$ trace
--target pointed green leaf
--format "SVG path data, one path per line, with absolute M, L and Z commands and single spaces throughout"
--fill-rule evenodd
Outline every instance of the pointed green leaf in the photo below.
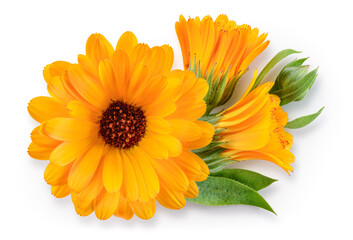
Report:
M 286 57 L 292 54 L 297 53 L 301 53 L 298 51 L 296 51 L 292 49 L 285 49 L 276 54 L 264 68 L 258 76 L 252 89 L 252 90 L 256 88 L 267 74 L 277 63 Z
M 199 194 L 196 198 L 188 199 L 188 201 L 200 204 L 212 206 L 241 204 L 248 205 L 256 206 L 267 210 L 271 212 L 275 213 L 268 203 L 265 200 L 262 196 L 253 189 L 241 183 L 231 179 L 220 177 L 215 177 L 209 176 L 208 179 L 202 182 L 197 182 L 199 189 Z
M 306 126 L 316 119 L 321 113 L 323 111 L 324 107 L 322 107 L 319 111 L 313 114 L 304 116 L 291 121 L 286 124 L 285 128 L 294 129 L 296 129 L 301 128 Z
M 220 171 L 219 171 L 210 175 L 214 176 L 221 177 L 232 179 L 248 186 L 252 188 L 257 191 L 262 189 L 270 185 L 277 180 L 270 178 L 256 172 L 251 171 L 243 169 L 224 169 Z

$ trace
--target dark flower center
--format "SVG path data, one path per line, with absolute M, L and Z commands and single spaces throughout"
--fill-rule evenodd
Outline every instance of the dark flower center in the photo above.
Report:
M 118 148 L 127 149 L 132 147 L 136 145 L 141 139 L 145 135 L 146 127 L 146 118 L 142 109 L 138 107 L 127 104 L 121 101 L 112 101 L 108 108 L 103 112 L 100 121 L 100 128 L 99 132 L 102 137 L 106 143 L 110 145 Z

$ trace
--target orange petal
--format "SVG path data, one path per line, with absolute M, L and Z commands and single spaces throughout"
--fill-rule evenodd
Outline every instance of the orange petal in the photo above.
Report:
M 103 180 L 104 186 L 107 192 L 114 193 L 120 190 L 123 178 L 123 166 L 121 156 L 119 152 L 119 149 L 115 148 L 111 148 L 111 149 L 107 154 L 104 159 L 103 164 Z
M 50 185 L 63 185 L 67 183 L 67 178 L 72 165 L 60 166 L 50 163 L 49 163 L 46 168 L 44 174 L 44 178 L 46 182 Z
M 96 142 L 91 139 L 87 138 L 88 139 L 77 140 L 70 142 L 65 142 L 56 147 L 54 151 L 51 153 L 50 158 L 50 162 L 60 166 L 64 166 L 82 157 L 92 145 L 96 143 Z
M 110 59 L 113 53 L 114 49 L 112 46 L 106 39 L 103 35 L 99 34 L 95 33 L 97 34 L 92 34 L 88 39 L 86 45 L 86 54 L 92 61 L 95 65 L 97 68 L 98 66 L 100 61 L 106 59 Z
M 164 119 L 159 117 L 155 117 L 151 116 L 152 117 L 147 117 L 147 130 L 162 134 L 166 134 L 171 133 L 172 129 L 172 127 L 170 123 Z
M 71 64 L 71 63 L 63 61 L 57 61 L 50 64 L 49 64 L 44 68 L 43 73 L 44 78 L 47 83 L 50 84 L 52 81 L 52 79 L 59 76 L 59 77 L 68 69 Z
M 152 199 L 146 202 L 130 202 L 130 204 L 129 204 L 135 214 L 140 218 L 146 220 L 152 218 L 156 210 L 156 203 L 154 199 Z
M 201 129 L 198 125 L 191 121 L 182 119 L 168 119 L 168 121 L 172 126 L 173 130 L 171 134 L 177 138 L 181 141 L 193 141 L 198 139 L 201 135 L 202 134 Z
M 121 36 L 118 41 L 117 45 L 116 46 L 116 50 L 120 49 L 124 50 L 128 53 L 130 53 L 134 47 L 138 44 L 138 41 L 136 37 L 132 32 L 128 31 L 121 35 Z
M 115 80 L 115 87 L 116 91 L 115 94 L 115 98 L 119 100 L 125 100 L 126 91 L 125 90 L 127 87 L 128 82 L 130 75 L 131 68 L 129 67 L 131 66 L 130 59 L 128 55 L 124 50 L 118 49 L 113 53 L 112 60 L 112 66 L 113 64 L 115 75 L 116 73 Z
M 98 129 L 98 125 L 90 122 L 78 119 L 68 118 L 56 118 L 49 120 L 43 124 L 43 132 L 47 135 L 55 139 L 62 141 L 72 141 L 80 139 L 89 138 L 97 139 Z
M 84 70 L 82 66 L 78 64 L 72 64 L 68 70 L 68 74 L 70 82 L 78 93 L 87 101 L 93 106 L 97 107 L 99 109 L 104 109 L 105 105 L 109 102 L 109 96 L 106 96 L 102 87 L 98 79 L 94 78 L 91 74 Z
M 97 144 L 90 149 L 88 151 L 80 160 L 76 161 L 71 169 L 70 174 L 69 172 L 68 183 L 69 185 L 72 190 L 78 192 L 84 189 L 89 183 L 93 177 L 97 169 L 99 163 L 101 159 L 103 151 L 103 145 Z
M 28 154 L 33 158 L 40 160 L 49 160 L 50 156 L 52 152 L 55 148 L 56 147 L 51 147 L 39 145 L 33 142 L 29 144 L 28 150 Z
M 127 220 L 131 219 L 133 217 L 134 213 L 128 203 L 126 199 L 121 195 L 120 196 L 120 197 L 117 208 L 114 214 L 114 216 L 123 218 Z
M 67 117 L 68 113 L 65 106 L 60 103 L 54 99 L 50 97 L 37 97 L 35 98 L 34 98 L 29 102 L 28 109 L 29 114 L 38 122 L 41 123 L 47 120 L 57 117 Z
M 71 189 L 69 188 L 67 184 L 63 184 L 65 185 L 61 185 L 51 186 L 51 194 L 58 198 L 62 198 L 67 196 L 71 193 Z
M 130 201 L 135 201 L 138 199 L 139 195 L 139 187 L 135 171 L 128 156 L 126 155 L 124 150 L 123 149 L 120 153 L 122 158 L 123 166 L 123 172 L 124 176 L 123 178 L 122 189 L 121 191 L 124 197 L 125 197 Z
M 91 107 L 91 106 L 80 101 L 72 101 L 67 105 L 67 110 L 68 108 L 69 112 L 70 117 L 74 118 L 78 118 L 83 120 L 87 120 L 93 122 L 97 122 L 97 120 L 100 114 L 96 109 Z
M 169 190 L 169 189 L 165 187 L 161 187 L 161 188 L 160 192 L 156 198 L 157 201 L 163 206 L 170 209 L 180 209 L 184 207 L 186 203 L 184 195 L 181 192 Z
M 33 129 L 33 130 L 31 133 L 31 139 L 35 144 L 46 147 L 54 147 L 58 146 L 62 142 L 51 138 L 42 133 L 42 125 L 40 125 Z
M 95 202 L 95 207 L 94 205 L 95 213 L 96 217 L 101 220 L 105 220 L 109 218 L 113 215 L 117 208 L 119 200 L 120 194 L 120 192 L 110 193 L 103 190 L 98 197 Z

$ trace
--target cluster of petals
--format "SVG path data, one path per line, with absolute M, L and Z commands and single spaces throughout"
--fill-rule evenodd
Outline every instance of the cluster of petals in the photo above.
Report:
M 204 181 L 210 172 L 203 160 L 189 150 L 207 146 L 212 140 L 214 128 L 211 124 L 197 120 L 204 114 L 206 107 L 203 99 L 209 89 L 205 80 L 198 78 L 190 71 L 171 70 L 174 56 L 172 48 L 166 45 L 151 48 L 147 45 L 139 43 L 133 33 L 127 31 L 120 38 L 115 48 L 100 34 L 92 34 L 86 42 L 86 55 L 79 55 L 77 64 L 60 61 L 47 65 L 43 72 L 50 97 L 37 97 L 31 100 L 28 107 L 29 113 L 40 125 L 34 129 L 31 135 L 32 141 L 28 150 L 29 155 L 36 159 L 49 161 L 44 174 L 45 180 L 51 187 L 52 194 L 60 199 L 70 194 L 77 213 L 84 217 L 94 212 L 98 219 L 107 219 L 114 215 L 129 220 L 134 214 L 143 219 L 149 219 L 155 214 L 157 200 L 161 205 L 171 209 L 181 209 L 185 204 L 185 197 L 192 198 L 198 196 L 198 189 L 195 181 Z M 114 100 L 142 109 L 146 120 L 146 129 L 141 140 L 130 148 L 119 148 L 106 143 L 100 134 L 100 117 Z

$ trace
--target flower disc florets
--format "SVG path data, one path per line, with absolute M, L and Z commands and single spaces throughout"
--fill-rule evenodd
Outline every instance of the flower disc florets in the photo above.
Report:
M 126 149 L 130 148 L 134 146 L 142 139 L 145 134 L 146 130 L 146 118 L 142 109 L 138 107 L 127 104 L 121 101 L 112 101 L 108 108 L 102 113 L 102 116 L 99 122 L 100 126 L 99 132 L 102 137 L 106 143 L 115 147 L 119 148 Z

